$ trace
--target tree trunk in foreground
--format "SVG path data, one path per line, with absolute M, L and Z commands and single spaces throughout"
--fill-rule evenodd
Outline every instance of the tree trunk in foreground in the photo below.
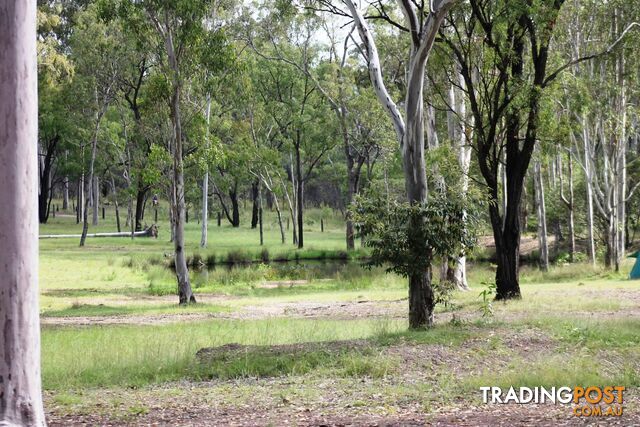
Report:
M 431 286 L 431 268 L 421 274 L 415 274 L 410 276 L 409 281 L 409 324 L 411 329 L 416 329 L 433 326 L 434 319 L 433 310 L 435 303 L 433 290 Z
M 36 54 L 36 0 L 31 0 L 3 2 L 0 5 L 0 200 L 4 208 L 0 210 L 0 245 L 8 250 L 0 251 L 0 343 L 3 355 L 0 359 L 0 425 L 16 425 L 45 426 L 45 419 L 41 391 L 40 368 L 40 337 L 38 295 L 38 199 L 37 132 L 38 114 Z
M 397 138 L 402 152 L 406 191 L 409 203 L 421 204 L 427 201 L 427 185 L 424 152 L 425 147 L 424 134 L 424 109 L 423 90 L 426 64 L 441 23 L 454 2 L 450 0 L 436 0 L 430 3 L 431 11 L 422 6 L 419 10 L 417 4 L 412 2 L 400 2 L 410 34 L 412 44 L 408 62 L 407 81 L 407 90 L 405 102 L 406 123 L 396 104 L 391 98 L 384 83 L 380 61 L 375 41 L 364 17 L 353 0 L 345 0 L 361 39 L 368 61 L 369 75 L 378 100 L 386 111 L 393 123 Z M 431 270 L 429 266 L 426 271 L 414 272 L 409 276 L 409 325 L 413 329 L 433 326 L 433 311 L 435 303 L 431 283 Z M 430 258 L 433 254 L 427 253 L 419 255 Z M 299 221 L 303 212 L 299 212 Z

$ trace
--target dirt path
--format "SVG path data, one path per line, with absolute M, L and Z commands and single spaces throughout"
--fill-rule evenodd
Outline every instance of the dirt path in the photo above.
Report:
M 388 301 L 384 300 L 334 301 L 324 302 L 305 301 L 287 302 L 265 300 L 263 304 L 241 306 L 230 312 L 197 312 L 153 314 L 111 315 L 50 317 L 41 317 L 42 325 L 73 325 L 77 326 L 98 325 L 158 325 L 181 322 L 192 322 L 219 319 L 254 320 L 285 317 L 290 318 L 317 318 L 341 320 L 350 320 L 368 318 L 378 318 L 395 319 L 406 318 L 408 303 L 406 299 Z M 640 317 L 640 303 L 636 306 L 627 307 L 614 311 L 572 311 L 570 316 L 588 319 L 619 319 Z M 453 316 L 462 321 L 474 321 L 481 317 L 480 311 L 475 306 L 448 313 L 436 313 L 436 320 L 444 322 L 451 320 Z M 497 311 L 494 316 L 494 320 L 511 322 L 530 318 L 531 313 L 527 312 Z M 536 312 L 536 316 L 559 316 L 557 310 L 550 309 Z M 627 291 L 623 297 L 629 300 L 640 300 L 640 292 Z M 200 299 L 201 301 L 213 303 L 222 301 L 213 297 Z M 609 298 L 608 294 L 594 294 L 594 298 Z
M 157 314 L 135 315 L 85 316 L 43 317 L 40 322 L 45 325 L 98 325 L 121 324 L 146 325 L 163 324 L 190 321 L 200 321 L 214 319 L 234 319 L 238 320 L 257 319 L 263 319 L 275 317 L 310 318 L 352 319 L 363 318 L 388 318 L 403 317 L 406 313 L 406 300 L 390 301 L 360 301 L 346 302 L 342 301 L 326 302 L 301 301 L 295 302 L 267 301 L 263 304 L 246 306 L 230 312 Z

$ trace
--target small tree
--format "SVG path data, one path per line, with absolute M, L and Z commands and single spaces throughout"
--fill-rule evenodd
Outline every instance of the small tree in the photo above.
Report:
M 417 204 L 390 202 L 381 197 L 361 197 L 357 199 L 353 215 L 357 228 L 367 237 L 365 245 L 373 249 L 369 266 L 388 266 L 387 271 L 415 280 L 427 283 L 426 290 L 410 282 L 409 288 L 409 320 L 410 328 L 415 329 L 433 326 L 433 313 L 437 298 L 431 285 L 432 263 L 435 257 L 450 257 L 459 255 L 475 244 L 473 232 L 476 216 L 470 213 L 471 204 L 464 200 L 440 193 L 434 193 L 427 202 Z

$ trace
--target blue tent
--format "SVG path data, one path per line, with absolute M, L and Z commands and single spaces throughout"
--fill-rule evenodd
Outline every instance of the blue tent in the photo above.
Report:
M 632 258 L 636 258 L 636 261 L 629 275 L 629 279 L 640 279 L 640 251 L 636 251 L 636 252 L 628 256 Z

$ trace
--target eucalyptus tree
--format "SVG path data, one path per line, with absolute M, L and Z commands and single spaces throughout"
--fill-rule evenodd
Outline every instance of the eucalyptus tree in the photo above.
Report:
M 340 5 L 327 1 L 320 1 L 321 7 L 335 14 L 350 16 L 353 20 L 362 43 L 362 53 L 367 64 L 372 85 L 379 101 L 393 122 L 397 140 L 402 152 L 406 190 L 409 203 L 413 206 L 422 206 L 427 200 L 427 183 L 424 153 L 425 148 L 424 101 L 423 96 L 426 65 L 440 26 L 449 10 L 453 7 L 455 0 L 437 0 L 427 4 L 408 1 L 399 1 L 399 7 L 405 19 L 404 23 L 398 22 L 383 9 L 379 9 L 375 14 L 391 24 L 410 39 L 411 45 L 407 61 L 406 96 L 404 103 L 404 114 L 391 97 L 383 79 L 380 58 L 375 39 L 364 14 L 353 0 L 344 0 Z M 409 321 L 412 328 L 430 327 L 433 323 L 434 294 L 431 284 L 431 267 L 429 263 L 419 263 L 422 267 L 420 271 L 413 269 L 409 270 Z M 413 228 L 420 229 L 425 218 L 420 219 L 420 215 L 410 215 L 411 220 L 416 222 Z
M 124 0 L 114 4 L 118 16 L 136 25 L 152 29 L 160 72 L 165 78 L 165 99 L 169 107 L 172 129 L 171 150 L 173 159 L 172 176 L 172 188 L 170 200 L 173 222 L 175 268 L 178 285 L 179 300 L 182 305 L 196 302 L 191 288 L 186 260 L 184 232 L 185 210 L 183 148 L 184 138 L 181 108 L 183 88 L 190 69 L 197 66 L 202 54 L 201 47 L 207 43 L 207 33 L 204 23 L 212 2 L 205 0 L 145 0 L 134 3 Z
M 112 35 L 119 30 L 115 26 L 102 22 L 98 18 L 97 7 L 93 6 L 83 11 L 77 19 L 77 25 L 71 38 L 70 42 L 76 67 L 76 75 L 77 89 L 83 92 L 87 101 L 83 109 L 91 128 L 87 135 L 90 139 L 90 149 L 87 185 L 85 185 L 85 196 L 82 219 L 83 225 L 80 246 L 84 246 L 88 229 L 88 208 L 91 190 L 93 189 L 94 211 L 94 219 L 97 215 L 97 185 L 95 185 L 95 165 L 98 148 L 98 143 L 102 121 L 110 105 L 116 96 L 118 80 L 120 75 L 119 46 Z M 84 158 L 84 144 L 81 151 Z
M 470 0 L 469 10 L 462 10 L 451 18 L 454 31 L 442 31 L 443 41 L 460 65 L 460 72 L 464 78 L 466 94 L 474 122 L 474 148 L 480 171 L 489 191 L 489 196 L 494 202 L 488 206 L 497 254 L 496 299 L 520 298 L 519 275 L 519 250 L 521 230 L 520 209 L 525 177 L 540 133 L 540 105 L 545 102 L 545 90 L 567 66 L 562 65 L 552 71 L 548 70 L 557 19 L 564 1 L 545 1 L 532 4 L 526 1 L 500 1 Z M 500 182 L 504 181 L 501 210 Z M 500 168 L 504 164 L 504 180 Z
M 36 24 L 36 0 L 27 0 L 16 2 L 4 2 L 0 7 L 0 92 L 0 198 L 4 207 L 0 212 L 0 243 L 4 249 L 0 255 L 0 346 L 3 356 L 0 361 L 0 425 L 18 425 L 41 426 L 46 425 L 42 399 L 40 357 L 40 334 L 38 300 L 38 267 L 37 132 L 38 118 Z
M 272 40 L 262 45 L 254 44 L 254 49 L 260 52 L 261 59 L 255 75 L 255 89 L 264 106 L 264 110 L 271 118 L 278 133 L 277 137 L 284 141 L 282 146 L 288 177 L 294 187 L 295 205 L 292 210 L 293 219 L 297 228 L 297 246 L 301 249 L 304 245 L 304 189 L 315 168 L 336 145 L 336 127 L 334 122 L 330 120 L 330 110 L 325 98 L 320 94 L 313 77 L 310 73 L 300 73 L 299 67 L 308 69 L 317 58 L 318 48 L 311 45 L 309 32 L 297 32 L 295 36 L 301 39 L 291 43 L 285 38 L 271 33 Z M 293 59 L 289 62 L 274 61 L 270 59 L 276 49 L 281 54 Z M 297 49 L 302 44 L 303 49 Z
M 259 48 L 254 41 L 255 35 L 249 35 L 248 39 L 256 54 L 265 59 L 281 62 L 292 67 L 309 80 L 335 114 L 342 143 L 346 168 L 346 205 L 351 206 L 360 189 L 360 179 L 363 164 L 376 158 L 383 151 L 379 148 L 389 139 L 379 130 L 385 124 L 377 119 L 365 124 L 366 118 L 371 118 L 370 109 L 374 114 L 382 109 L 365 95 L 369 88 L 364 89 L 360 78 L 360 65 L 349 51 L 352 46 L 354 27 L 340 37 L 321 14 L 316 15 L 303 8 L 299 10 L 294 4 L 289 4 L 284 7 L 277 8 L 259 22 L 260 33 L 258 37 L 266 40 L 267 49 Z M 354 250 L 355 233 L 354 224 L 348 209 L 345 224 L 347 250 Z M 308 58 L 319 50 L 323 51 L 320 64 L 311 64 Z M 328 46 L 319 46 L 316 39 L 318 33 L 324 33 L 329 42 Z M 367 101 L 360 102 L 363 98 Z
M 61 177 L 59 172 L 64 172 L 66 168 L 64 155 L 71 147 L 75 127 L 70 108 L 74 100 L 70 90 L 74 72 L 74 67 L 57 34 L 61 25 L 60 12 L 57 8 L 47 5 L 39 6 L 38 15 L 38 40 L 37 44 L 38 60 L 39 125 L 38 143 L 39 171 L 39 223 L 46 223 L 49 217 L 55 184 L 63 180 L 64 200 L 63 209 L 68 209 L 68 176 Z
M 566 56 L 572 58 L 567 69 L 573 75 L 563 81 L 565 103 L 563 113 L 571 124 L 572 152 L 585 177 L 588 238 L 588 244 L 591 261 L 595 264 L 595 229 L 600 228 L 600 235 L 605 246 L 605 265 L 617 269 L 625 251 L 627 214 L 627 203 L 635 193 L 640 180 L 627 172 L 637 158 L 638 152 L 631 149 L 633 137 L 638 131 L 630 119 L 635 116 L 633 105 L 638 102 L 637 74 L 627 70 L 635 68 L 637 61 L 632 54 L 633 40 L 638 41 L 638 32 L 630 32 L 639 27 L 638 2 L 615 2 L 606 5 L 575 3 L 570 6 L 569 12 L 562 22 L 566 29 L 562 42 Z M 595 31 L 607 35 L 601 39 L 595 39 L 587 36 Z M 583 63 L 582 58 L 586 58 L 590 61 Z

